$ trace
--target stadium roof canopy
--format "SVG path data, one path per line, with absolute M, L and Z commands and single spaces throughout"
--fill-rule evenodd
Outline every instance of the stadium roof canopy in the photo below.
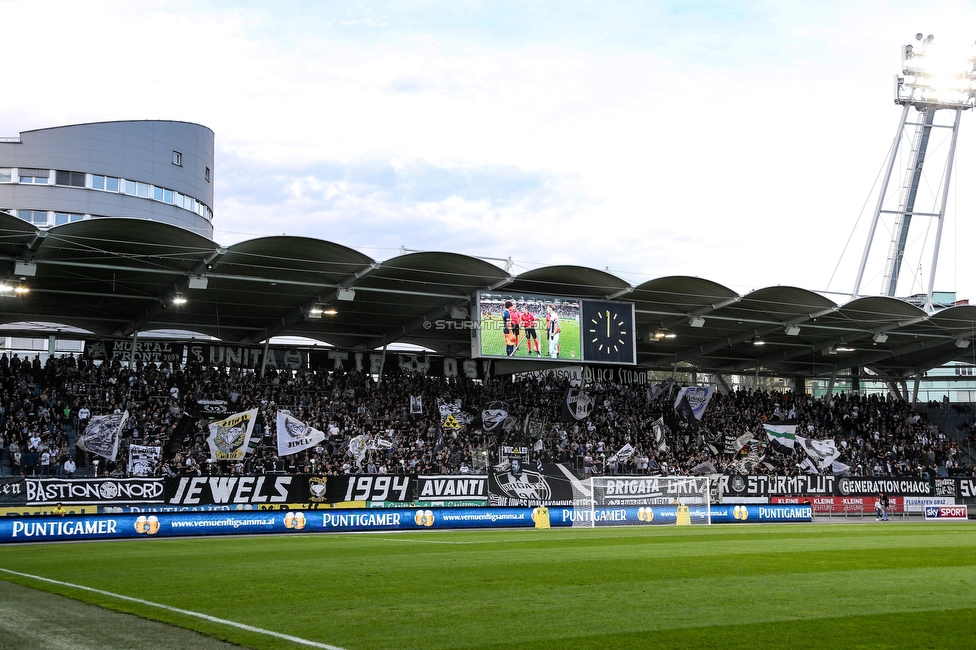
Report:
M 182 229 L 148 220 L 92 219 L 42 230 L 0 211 L 0 281 L 9 289 L 0 293 L 0 324 L 7 335 L 38 336 L 37 323 L 57 323 L 42 330 L 60 337 L 87 338 L 123 338 L 153 330 L 186 330 L 234 344 L 256 344 L 275 336 L 302 336 L 346 349 L 372 350 L 394 343 L 409 343 L 459 358 L 471 355 L 471 331 L 454 319 L 479 289 L 512 294 L 547 294 L 628 301 L 635 304 L 638 326 L 638 362 L 643 368 L 671 369 L 675 363 L 707 372 L 771 374 L 814 378 L 852 367 L 866 367 L 886 379 L 904 378 L 961 357 L 973 357 L 976 334 L 976 306 L 955 306 L 931 315 L 903 300 L 866 296 L 841 305 L 805 289 L 776 286 L 741 295 L 718 283 L 694 277 L 664 277 L 635 286 L 607 272 L 574 266 L 543 267 L 512 277 L 497 266 L 476 258 L 452 253 L 423 252 L 399 255 L 381 263 L 342 245 L 312 238 L 281 236 L 257 238 L 226 247 Z M 19 295 L 9 290 L 20 283 L 31 290 Z

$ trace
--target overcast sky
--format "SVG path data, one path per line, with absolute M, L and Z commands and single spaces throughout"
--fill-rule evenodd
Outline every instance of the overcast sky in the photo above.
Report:
M 920 31 L 935 34 L 937 43 L 970 44 L 976 39 L 976 4 L 950 0 L 901 2 L 731 2 L 727 1 L 591 2 L 420 1 L 362 2 L 49 2 L 0 0 L 6 57 L 4 102 L 0 102 L 0 136 L 63 124 L 124 119 L 184 120 L 206 125 L 216 132 L 214 238 L 223 245 L 262 235 L 287 233 L 335 241 L 383 261 L 404 248 L 513 259 L 513 273 L 544 265 L 569 263 L 607 269 L 635 284 L 667 275 L 700 275 L 742 292 L 777 284 L 850 293 L 875 199 L 871 193 L 898 125 L 900 110 L 892 101 L 892 79 L 899 67 L 899 47 Z M 976 299 L 976 182 L 976 116 L 963 116 L 936 288 Z M 899 295 L 924 291 L 928 285 L 929 252 L 906 258 Z M 882 223 L 863 291 L 878 292 L 891 228 Z M 934 221 L 916 218 L 910 238 L 918 249 L 934 240 Z M 931 172 L 915 210 L 932 210 L 939 174 Z M 948 147 L 942 132 L 933 137 L 933 160 Z M 905 174 L 901 163 L 896 168 L 895 191 Z

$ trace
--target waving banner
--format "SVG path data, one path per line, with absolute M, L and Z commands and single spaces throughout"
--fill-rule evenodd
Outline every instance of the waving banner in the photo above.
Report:
M 314 446 L 325 439 L 325 434 L 307 425 L 289 414 L 283 410 L 279 410 L 277 414 L 277 438 L 278 456 L 284 456 L 294 454 Z
M 130 476 L 153 476 L 159 466 L 162 455 L 162 446 L 145 446 L 133 444 L 129 446 L 129 453 L 128 472 Z
M 674 408 L 677 412 L 681 404 L 682 400 L 686 398 L 692 414 L 696 420 L 700 421 L 715 390 L 715 386 L 691 386 L 681 388 L 678 392 L 674 404 Z
M 258 411 L 258 408 L 235 414 L 223 420 L 209 424 L 210 435 L 207 440 L 211 450 L 211 457 L 215 460 L 242 460 L 247 452 Z
M 92 417 L 82 436 L 77 440 L 76 445 L 89 452 L 113 461 L 117 459 L 121 430 L 128 417 L 128 411 L 118 414 Z

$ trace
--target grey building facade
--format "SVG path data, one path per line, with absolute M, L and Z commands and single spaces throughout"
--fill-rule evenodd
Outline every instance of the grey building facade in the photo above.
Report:
M 45 228 L 84 219 L 120 217 L 154 220 L 181 227 L 212 239 L 213 233 L 214 132 L 198 124 L 174 121 L 143 120 L 92 123 L 25 131 L 17 137 L 0 138 L 0 208 L 41 228 Z

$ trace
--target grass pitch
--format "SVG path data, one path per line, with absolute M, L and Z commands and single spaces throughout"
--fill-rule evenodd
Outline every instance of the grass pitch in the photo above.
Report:
M 225 537 L 0 547 L 0 567 L 131 596 L 344 648 L 784 648 L 973 648 L 976 642 L 976 527 L 971 524 L 736 525 L 684 528 L 664 527 Z M 167 622 L 252 648 L 301 647 L 273 638 L 134 603 L 0 573 L 1 578 L 122 611 Z

